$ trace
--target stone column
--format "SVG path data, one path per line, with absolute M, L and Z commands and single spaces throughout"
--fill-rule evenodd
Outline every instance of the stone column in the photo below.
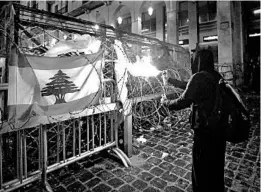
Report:
M 141 34 L 141 17 L 139 16 L 135 17 L 137 18 L 132 18 L 132 33 Z
M 132 21 L 132 33 L 141 34 L 141 18 L 139 14 L 138 16 L 133 18 Z M 138 45 L 134 45 L 132 48 L 135 54 L 139 55 L 141 51 L 141 47 Z
M 188 1 L 188 10 L 189 28 L 189 51 L 196 48 L 196 44 L 197 44 L 199 40 L 198 25 L 198 16 L 197 3 L 195 2 Z
M 178 44 L 178 18 L 177 1 L 169 1 L 166 7 L 167 9 L 167 42 L 173 44 Z
M 162 41 L 163 41 L 164 37 L 164 17 L 163 8 L 162 4 L 156 4 L 155 11 L 156 9 L 156 38 Z
M 242 66 L 240 66 L 242 62 L 241 49 L 242 51 L 242 31 L 241 6 L 241 2 L 221 1 L 217 1 L 217 20 L 218 42 L 218 58 L 219 68 L 220 72 L 224 74 L 226 79 L 230 80 L 235 79 L 237 84 L 243 82 L 240 80 L 242 75 L 239 69 L 242 69 Z M 233 72 L 237 74 L 233 76 Z

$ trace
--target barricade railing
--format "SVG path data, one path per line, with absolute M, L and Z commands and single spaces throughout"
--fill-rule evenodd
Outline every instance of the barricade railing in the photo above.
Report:
M 110 84 L 110 103 L 102 103 L 103 99 L 99 106 L 87 109 L 86 116 L 61 122 L 45 125 L 41 125 L 37 127 L 14 131 L 9 133 L 0 134 L 0 191 L 11 191 L 26 185 L 40 179 L 47 191 L 52 191 L 52 190 L 47 181 L 47 174 L 58 169 L 80 160 L 91 155 L 106 149 L 111 148 L 127 168 L 131 164 L 128 158 L 118 147 L 118 124 L 117 122 L 118 110 L 115 99 L 116 97 L 115 84 L 114 80 L 106 79 L 103 84 Z

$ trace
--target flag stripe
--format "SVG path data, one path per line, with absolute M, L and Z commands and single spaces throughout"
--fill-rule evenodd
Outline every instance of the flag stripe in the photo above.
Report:
M 91 106 L 96 105 L 99 103 L 99 98 L 101 94 L 101 91 L 98 91 L 80 99 L 72 101 L 68 103 L 64 103 L 47 106 L 41 106 L 37 104 L 31 104 L 13 105 L 9 105 L 9 115 L 12 116 L 11 114 L 15 115 L 20 114 L 20 116 L 18 120 L 25 122 L 31 117 L 35 115 L 40 116 L 50 116 L 59 115 L 75 111 L 86 108 Z
M 18 53 L 18 58 L 19 62 L 16 61 L 16 59 L 11 60 L 10 65 L 11 66 L 17 66 L 20 68 L 30 67 L 34 69 L 43 70 L 51 70 L 68 69 L 75 68 L 83 66 L 90 64 L 93 64 L 99 59 L 103 52 L 103 50 L 100 50 L 100 51 L 94 54 L 88 54 L 79 56 L 63 57 L 42 57 L 38 56 L 26 55 L 26 56 L 19 52 Z

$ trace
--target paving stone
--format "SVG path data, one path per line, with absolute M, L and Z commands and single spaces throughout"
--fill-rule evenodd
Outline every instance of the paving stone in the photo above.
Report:
M 260 189 L 260 176 L 258 177 L 257 175 L 254 180 L 253 184 L 255 187 L 259 187 Z
M 154 167 L 154 168 L 150 170 L 150 174 L 151 172 L 153 175 L 160 176 L 163 172 L 164 174 L 164 170 L 161 169 L 157 167 Z
M 183 147 L 184 148 L 179 148 L 179 152 L 187 154 L 190 154 L 191 152 L 191 150 L 187 148 Z
M 159 151 L 156 151 L 152 153 L 152 156 L 154 156 L 158 158 L 161 158 L 163 154 L 163 153 Z
M 224 175 L 228 177 L 229 178 L 233 178 L 234 176 L 234 172 L 230 170 L 226 169 L 224 171 Z
M 238 158 L 242 158 L 244 154 L 245 153 L 239 152 L 232 152 L 232 156 Z
M 176 166 L 170 171 L 177 175 L 181 177 L 183 177 L 186 173 L 187 171 L 184 169 L 178 166 Z
M 181 141 L 179 139 L 175 138 L 171 139 L 170 138 L 169 142 L 175 144 L 179 143 Z
M 149 180 L 153 179 L 154 176 L 151 174 L 147 172 L 141 172 L 138 176 L 139 178 L 145 181 L 151 181 Z
M 175 186 L 167 186 L 165 190 L 163 191 L 168 192 L 184 192 L 186 191 L 182 190 Z
M 52 188 L 55 188 L 59 186 L 60 185 L 60 181 L 56 179 L 58 178 L 54 177 L 56 176 L 50 175 L 51 176 L 47 178 L 49 179 L 47 180 L 49 184 L 50 184 Z
M 165 152 L 169 151 L 168 150 L 167 148 L 161 145 L 156 145 L 158 146 L 154 147 L 154 149 Z
M 136 189 L 131 186 L 127 184 L 125 185 L 124 185 L 121 187 L 120 188 L 118 191 L 121 192 L 131 192 L 136 191 L 134 190 Z
M 164 146 L 168 145 L 168 142 L 167 142 L 163 140 L 162 139 L 159 143 L 158 141 L 158 144 Z M 170 136 L 168 135 L 170 134 L 166 133 L 165 132 L 166 136 Z
M 59 186 L 55 188 L 54 187 L 53 192 L 67 192 L 67 191 L 63 186 Z
M 240 159 L 232 156 L 226 156 L 226 161 L 237 163 L 239 163 Z
M 96 185 L 101 182 L 101 179 L 98 178 L 94 178 L 92 179 L 86 183 L 86 186 L 90 188 L 94 187 Z
M 180 178 L 176 181 L 178 187 L 184 189 L 186 189 L 188 187 L 189 183 L 187 180 Z
M 167 162 L 164 162 L 160 164 L 159 167 L 165 170 L 170 171 L 174 166 L 171 164 Z
M 150 182 L 151 184 L 152 185 L 157 188 L 162 189 L 167 185 L 167 182 L 159 178 L 155 178 Z
M 163 161 L 160 159 L 155 157 L 151 157 L 146 161 L 154 165 L 157 165 L 161 163 Z
M 158 143 L 160 140 L 154 137 L 155 138 L 150 138 L 152 139 L 148 140 L 154 143 Z
M 236 191 L 238 191 L 247 192 L 250 186 L 246 183 L 241 181 L 235 180 L 234 179 L 232 189 Z
M 115 165 L 112 164 L 108 162 L 107 162 L 105 163 L 104 163 L 106 171 L 107 170 L 111 170 L 116 168 Z
M 75 182 L 67 187 L 67 191 L 70 192 L 81 192 L 85 190 L 86 189 L 84 185 L 78 181 Z
M 184 154 L 179 152 L 177 153 L 176 151 L 175 158 L 176 156 L 179 160 L 180 159 L 184 157 Z
M 166 172 L 160 177 L 164 180 L 166 180 L 170 182 L 174 182 L 179 178 L 177 176 L 168 171 Z
M 102 169 L 104 168 L 98 167 L 93 167 L 90 169 L 91 173 L 96 174 L 104 170 Z
M 132 186 L 139 190 L 141 190 L 145 189 L 148 185 L 147 183 L 143 181 L 138 179 L 139 180 L 135 180 L 132 184 Z
M 187 187 L 186 192 L 193 192 L 192 184 L 191 184 Z
M 68 178 L 67 178 L 63 180 L 59 181 L 65 186 L 67 186 L 75 182 L 76 181 L 75 177 L 70 177 Z
M 250 179 L 250 177 L 246 176 L 241 173 L 238 173 L 235 178 L 238 180 L 248 183 Z
M 180 166 L 181 167 L 185 167 L 186 166 L 186 162 L 182 159 L 178 159 L 174 161 L 174 164 Z
M 88 181 L 94 177 L 94 176 L 91 172 L 87 171 L 85 172 L 80 175 L 78 176 L 80 177 L 78 177 L 81 182 L 85 182 Z
M 145 152 L 146 153 L 151 154 L 156 151 L 154 150 L 156 149 L 154 149 L 150 147 L 146 147 L 143 149 L 141 150 Z
M 236 171 L 239 165 L 231 162 L 229 162 L 227 166 L 227 168 L 233 171 Z
M 192 178 L 192 172 L 190 170 L 189 173 L 188 171 L 184 177 L 186 179 L 191 182 Z
M 72 174 L 67 170 L 63 169 L 59 174 L 57 177 L 59 180 L 64 180 L 72 176 Z
M 190 171 L 192 171 L 192 163 L 189 163 L 189 164 L 185 166 L 185 170 L 186 169 Z
M 125 168 L 124 170 L 132 175 L 136 175 L 135 176 L 139 174 L 142 170 L 140 168 L 136 167 L 127 167 L 129 168 Z
M 192 156 L 190 155 L 184 155 L 182 159 L 190 163 L 192 163 Z
M 250 192 L 256 192 L 260 191 L 260 188 L 258 187 L 251 187 L 249 191 Z
M 252 167 L 246 167 L 243 165 L 244 166 L 240 165 L 238 169 L 239 172 L 247 176 L 248 177 L 253 176 L 251 175 L 255 172 L 252 171 L 254 171 Z
M 244 165 L 246 167 L 251 167 L 255 166 L 255 162 L 244 159 L 243 160 L 242 162 L 241 160 L 241 165 Z
M 148 171 L 153 167 L 153 165 L 149 163 L 145 163 L 141 166 L 140 167 L 140 168 L 145 170 Z
M 147 159 L 151 156 L 146 153 L 141 153 L 141 155 L 140 153 L 138 157 L 142 158 L 143 159 Z
M 117 188 L 122 185 L 124 184 L 124 180 L 123 182 L 122 180 L 118 178 L 114 178 L 110 180 L 109 179 L 108 184 L 115 188 Z
M 246 153 L 244 158 L 247 160 L 255 162 L 257 158 L 257 156 L 249 154 L 250 153 Z
M 226 177 L 224 179 L 225 186 L 229 188 L 232 186 L 232 181 L 234 181 L 230 178 Z
M 94 192 L 109 192 L 111 189 L 112 188 L 102 183 L 98 185 L 91 190 Z
M 175 157 L 168 155 L 168 156 L 164 158 L 164 160 L 170 163 L 172 163 L 177 159 Z
M 175 150 L 170 151 L 169 149 L 169 154 L 177 159 L 178 158 L 179 158 L 177 155 L 178 153 L 183 155 L 184 154 L 177 152 L 179 151 Z M 181 157 L 182 157 L 182 156 L 181 155 Z
M 120 177 L 121 177 L 127 173 L 125 172 L 121 169 L 115 169 L 117 170 L 113 170 L 112 173 L 117 176 Z
M 161 192 L 159 190 L 153 187 L 149 187 L 147 188 L 142 192 Z
M 121 177 L 126 183 L 128 183 L 132 182 L 135 178 L 134 176 L 130 175 L 125 175 Z
M 107 171 L 103 171 L 99 173 L 98 172 L 97 177 L 99 177 L 105 181 L 106 181 L 113 177 L 114 175 Z
M 149 141 L 146 143 L 146 146 L 153 147 L 157 145 L 156 143 Z
M 170 150 L 177 150 L 178 148 L 179 147 L 175 144 L 170 143 L 167 145 L 165 146 Z
M 141 153 L 139 149 L 135 147 L 133 147 L 132 154 L 135 155 L 135 156 L 140 154 Z

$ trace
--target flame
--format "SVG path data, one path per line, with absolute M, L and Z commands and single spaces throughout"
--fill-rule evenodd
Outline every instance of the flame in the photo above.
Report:
M 156 67 L 151 64 L 152 62 L 152 60 L 150 56 L 145 56 L 140 59 L 140 57 L 138 56 L 136 56 L 136 62 L 133 64 L 129 64 L 127 67 L 128 71 L 134 76 L 149 77 L 154 77 L 158 75 L 162 71 L 159 71 Z

